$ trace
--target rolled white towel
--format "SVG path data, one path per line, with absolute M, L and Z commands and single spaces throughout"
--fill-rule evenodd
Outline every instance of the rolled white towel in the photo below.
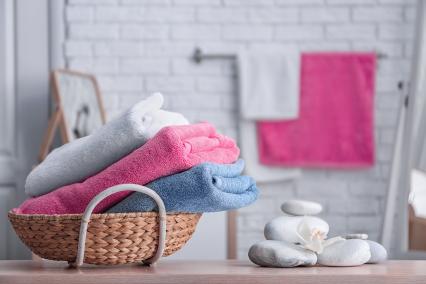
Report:
M 119 117 L 109 122 L 89 135 L 73 141 L 58 148 L 51 152 L 41 164 L 40 164 L 28 175 L 25 186 L 25 190 L 26 194 L 33 197 L 42 195 L 50 192 L 62 186 L 82 181 L 107 167 L 141 146 L 149 139 L 155 135 L 161 128 L 171 125 L 184 125 L 189 123 L 185 117 L 178 113 L 161 110 L 164 101 L 163 96 L 159 93 L 155 93 L 146 99 L 139 102 Z

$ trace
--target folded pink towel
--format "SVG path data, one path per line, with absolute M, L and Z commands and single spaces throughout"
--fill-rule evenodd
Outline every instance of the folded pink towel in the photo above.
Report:
M 97 174 L 93 175 L 82 182 L 64 186 L 45 195 L 26 200 L 15 212 L 25 214 L 73 214 L 82 213 L 93 197 L 109 187 L 120 184 L 129 183 L 144 185 L 158 178 L 184 171 L 203 162 L 208 162 L 228 164 L 236 161 L 239 155 L 239 149 L 231 138 L 216 133 L 215 129 L 210 123 L 201 123 L 196 125 L 172 126 L 163 128 L 150 140 L 145 144 L 128 155 Z M 105 199 L 95 208 L 94 213 L 102 212 L 123 199 L 132 192 L 120 192 Z
M 375 79 L 375 55 L 368 53 L 316 53 L 303 55 L 302 60 L 300 111 L 298 119 L 282 121 L 266 121 L 258 122 L 258 147 L 261 164 L 277 166 L 318 167 L 352 168 L 369 166 L 374 163 L 373 111 Z

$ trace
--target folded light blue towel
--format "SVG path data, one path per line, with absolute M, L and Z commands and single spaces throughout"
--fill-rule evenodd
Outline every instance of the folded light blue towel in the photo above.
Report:
M 223 164 L 203 163 L 183 172 L 157 179 L 146 186 L 155 191 L 163 199 L 167 212 L 187 212 L 191 213 L 214 212 L 234 209 L 246 206 L 254 202 L 258 196 L 258 190 L 254 181 L 251 177 L 245 176 L 241 176 L 244 166 L 244 161 L 240 159 L 233 164 Z M 132 212 L 144 212 L 158 210 L 155 202 L 149 197 L 141 193 L 133 193 L 125 199 L 118 203 L 107 211 L 109 213 Z

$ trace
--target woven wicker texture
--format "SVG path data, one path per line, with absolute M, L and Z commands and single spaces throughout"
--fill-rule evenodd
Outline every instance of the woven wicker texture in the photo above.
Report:
M 153 256 L 158 245 L 158 214 L 154 212 L 127 213 L 93 214 L 88 227 L 84 263 L 110 265 L 140 262 Z M 8 216 L 18 236 L 35 254 L 45 259 L 75 262 L 77 252 L 81 215 L 23 215 L 9 212 Z M 175 214 L 167 214 L 167 223 L 166 246 L 163 256 L 171 255 L 182 247 L 191 237 L 202 214 L 177 213 Z

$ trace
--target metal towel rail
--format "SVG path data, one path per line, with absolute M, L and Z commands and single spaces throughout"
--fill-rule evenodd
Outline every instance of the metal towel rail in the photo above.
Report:
M 219 59 L 232 60 L 236 59 L 236 54 L 218 53 L 204 53 L 201 48 L 197 47 L 196 47 L 193 53 L 192 58 L 196 63 L 200 63 L 204 60 L 210 60 Z M 376 52 L 378 59 L 384 59 L 388 57 L 388 55 L 384 53 L 380 52 Z

